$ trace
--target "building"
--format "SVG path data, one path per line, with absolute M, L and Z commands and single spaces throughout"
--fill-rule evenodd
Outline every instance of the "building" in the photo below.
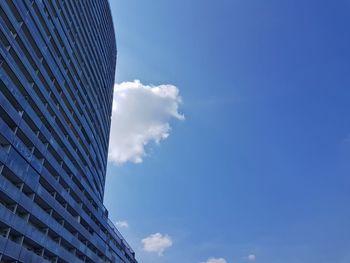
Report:
M 135 254 L 108 218 L 108 214 L 103 202 L 113 90 L 116 56 L 116 45 L 110 8 L 107 0 L 0 0 L 0 262 L 114 262 L 136 263 Z

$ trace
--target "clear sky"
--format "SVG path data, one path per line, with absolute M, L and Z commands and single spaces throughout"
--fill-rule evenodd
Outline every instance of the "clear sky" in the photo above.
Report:
M 113 222 L 119 222 L 120 229 L 134 249 L 140 263 L 199 263 L 203 262 L 232 263 L 256 262 L 261 263 L 350 263 L 350 103 L 350 1 L 281 0 L 151 0 L 110 0 L 117 35 L 118 55 L 116 82 L 132 82 L 137 79 L 140 86 L 170 84 L 175 86 L 184 103 L 176 102 L 179 108 L 172 114 L 160 117 L 166 129 L 162 138 L 144 137 L 147 144 L 139 159 L 120 159 L 119 165 L 109 161 L 106 187 L 105 202 Z M 160 247 L 147 247 L 146 242 L 159 237 Z M 146 99 L 141 99 L 139 112 L 155 103 L 144 105 Z M 142 117 L 133 115 L 133 119 L 138 124 Z

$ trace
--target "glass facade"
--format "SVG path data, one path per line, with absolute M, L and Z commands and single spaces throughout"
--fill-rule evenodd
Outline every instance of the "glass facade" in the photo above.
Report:
M 110 124 L 116 56 L 116 47 L 113 25 L 108 0 L 0 0 L 0 262 L 101 262 L 136 263 L 134 252 L 108 218 L 108 214 L 103 202 Z

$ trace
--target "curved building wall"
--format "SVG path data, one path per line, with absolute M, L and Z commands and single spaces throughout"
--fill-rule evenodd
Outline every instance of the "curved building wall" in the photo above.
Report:
M 134 252 L 109 220 L 107 211 L 103 205 L 103 199 L 110 127 L 116 54 L 116 47 L 113 25 L 108 0 L 0 0 L 0 262 L 127 262 L 136 262 Z

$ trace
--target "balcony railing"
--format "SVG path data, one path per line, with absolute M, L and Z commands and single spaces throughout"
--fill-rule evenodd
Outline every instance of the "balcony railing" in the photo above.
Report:
M 109 218 L 108 220 L 108 224 L 121 241 L 133 256 L 135 255 L 134 251 L 133 250 L 119 231 L 115 226 L 111 220 Z

